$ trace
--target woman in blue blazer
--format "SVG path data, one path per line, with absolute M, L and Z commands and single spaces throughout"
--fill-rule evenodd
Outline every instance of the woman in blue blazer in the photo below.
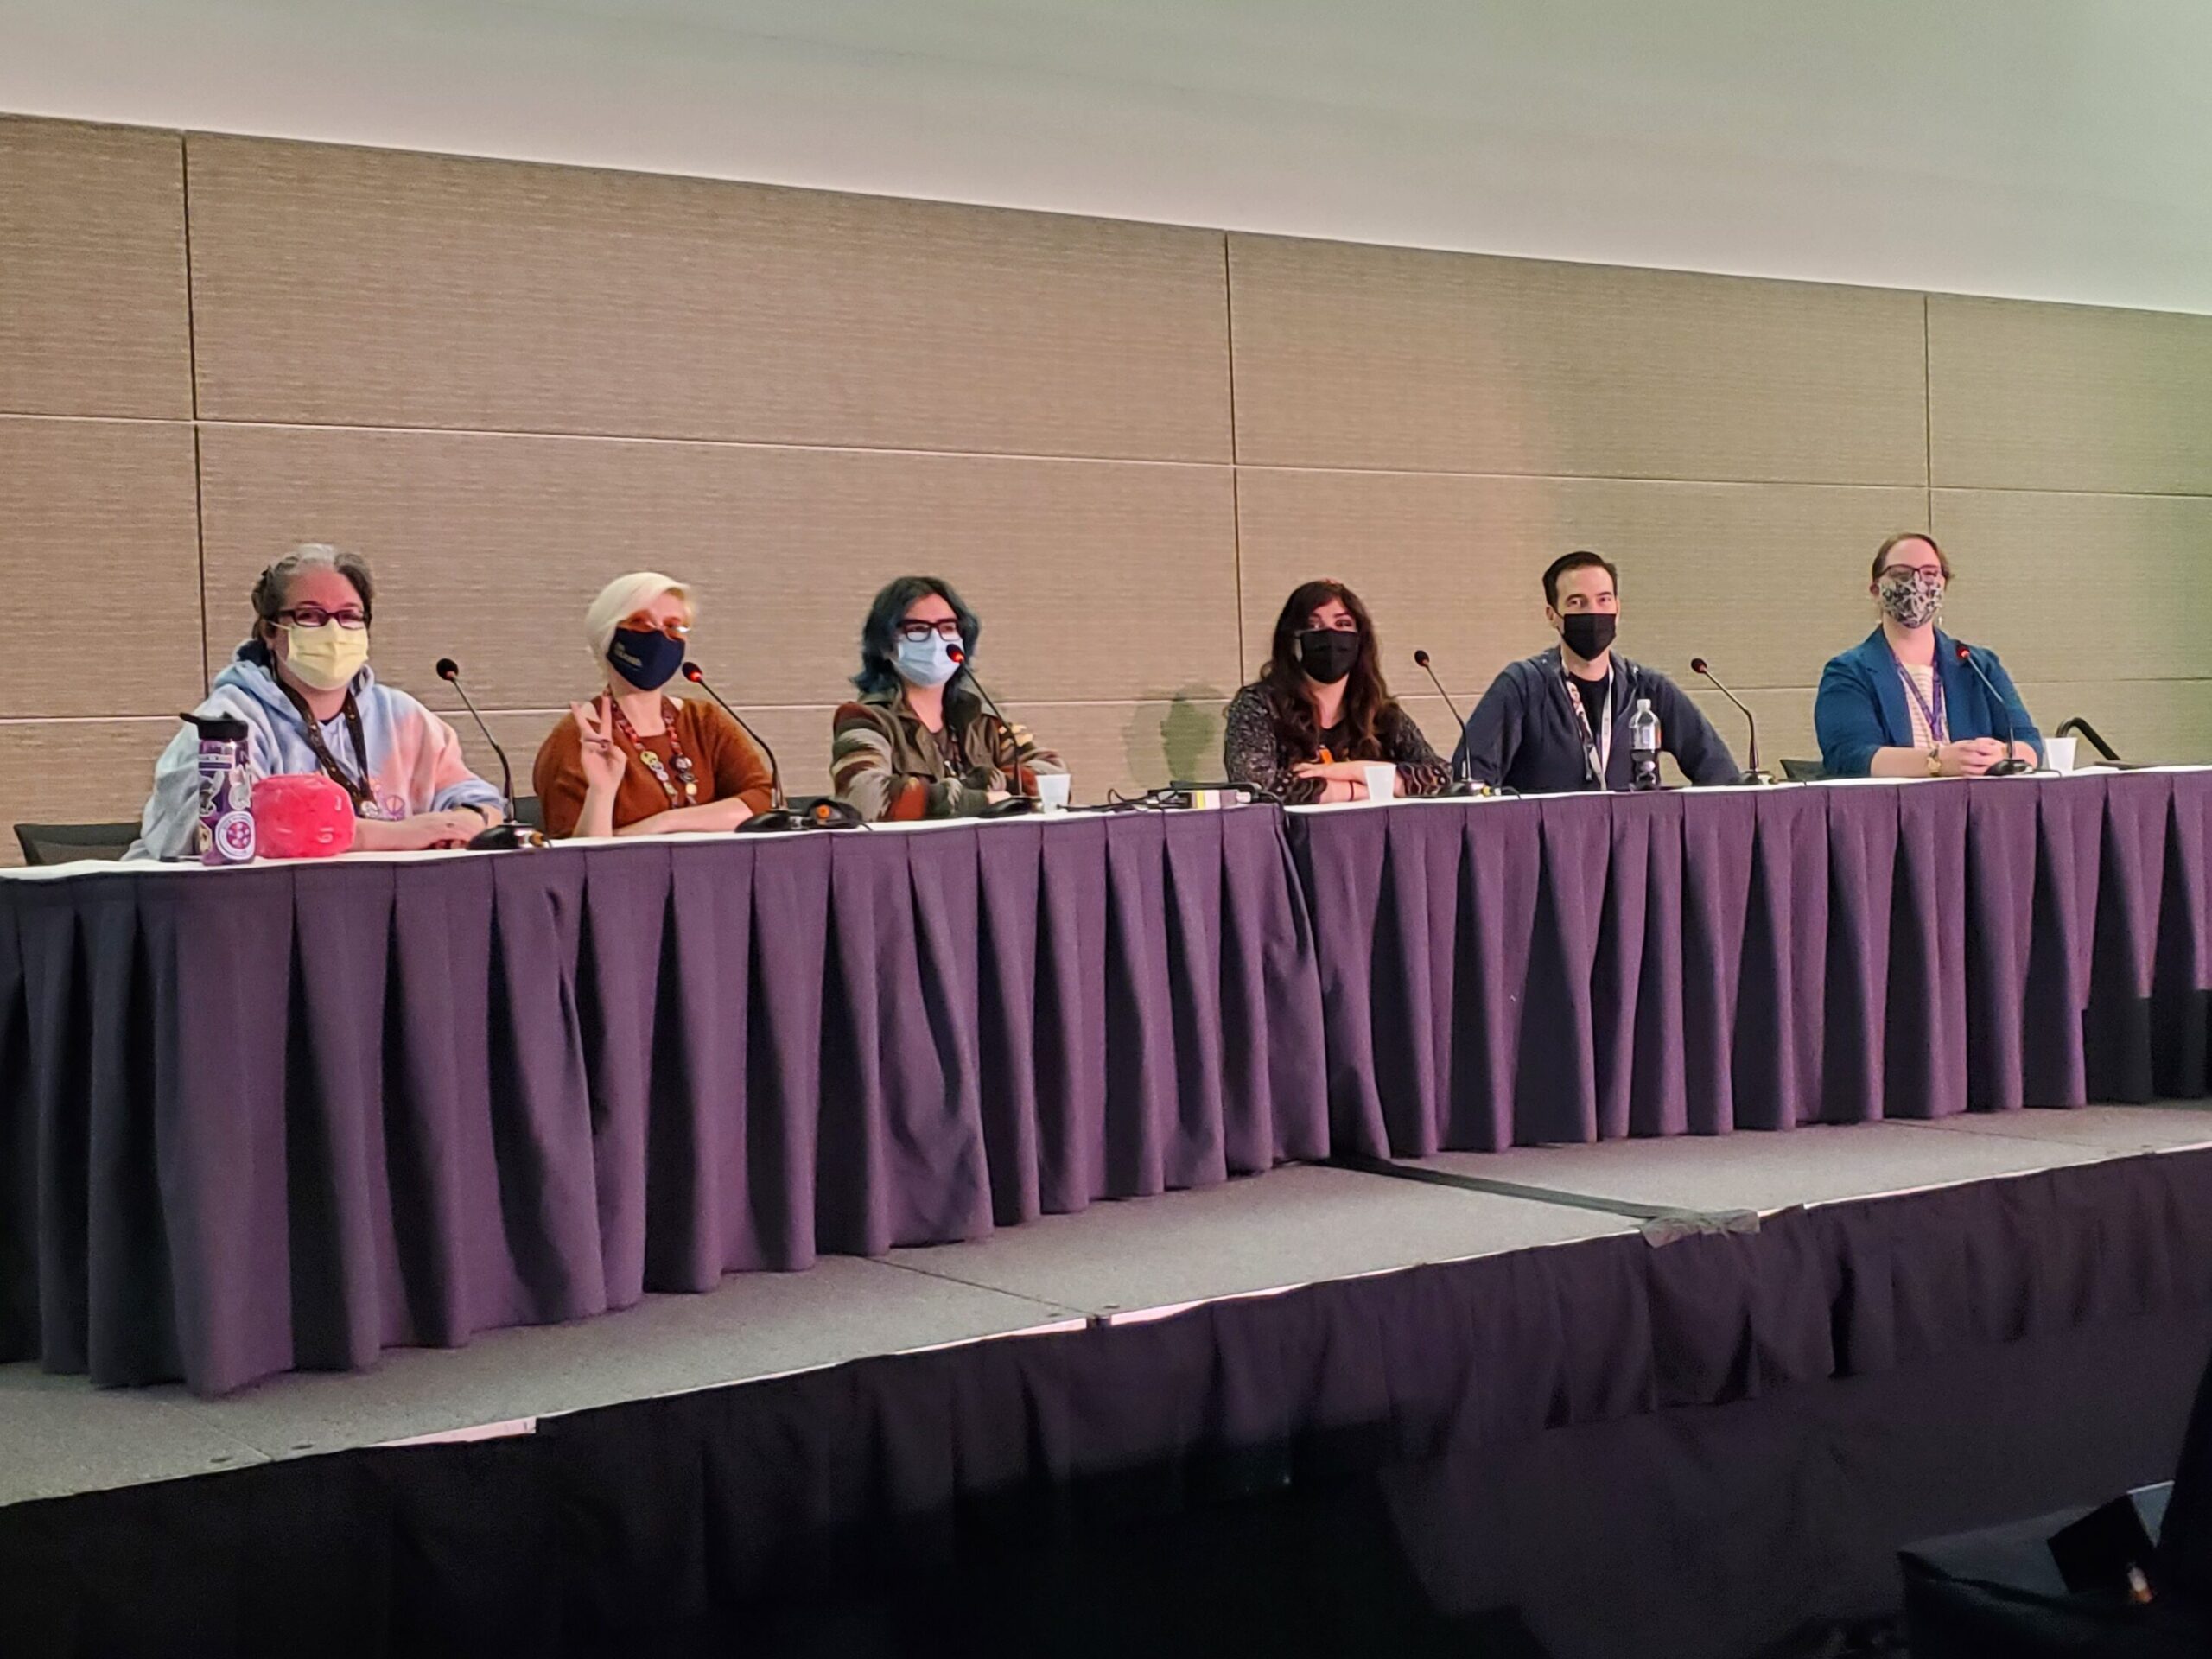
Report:
M 1935 626 L 1952 569 L 1931 536 L 1914 531 L 1889 537 L 1875 556 L 1871 588 L 1882 610 L 1882 623 L 1865 641 L 1832 658 L 1823 670 L 1814 719 L 1825 771 L 1831 776 L 1949 777 L 1984 775 L 2012 757 L 2023 769 L 2042 764 L 2042 741 L 2008 675 L 1994 652 L 1959 644 Z

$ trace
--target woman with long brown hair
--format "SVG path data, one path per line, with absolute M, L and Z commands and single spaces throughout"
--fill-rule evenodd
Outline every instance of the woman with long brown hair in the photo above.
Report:
M 1268 660 L 1257 681 L 1240 690 L 1227 708 L 1224 760 L 1230 779 L 1268 791 L 1288 804 L 1338 803 L 1365 799 L 1365 768 L 1378 762 L 1395 765 L 1398 796 L 1439 794 L 1449 782 L 1449 772 L 1414 722 L 1391 697 L 1380 667 L 1380 649 L 1369 613 L 1356 594 L 1341 582 L 1326 579 L 1306 582 L 1291 594 L 1275 623 Z

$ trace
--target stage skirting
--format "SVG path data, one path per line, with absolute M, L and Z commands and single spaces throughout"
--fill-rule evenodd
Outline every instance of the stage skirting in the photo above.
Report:
M 1511 1602 L 1559 1659 L 1746 1655 L 1804 1618 L 1880 1616 L 1898 1605 L 1894 1550 L 1913 1539 L 2088 1501 L 2171 1473 L 2212 1325 L 2212 1151 L 2140 1157 L 1773 1215 L 1754 1233 L 1702 1233 L 1662 1245 L 1627 1234 L 1211 1304 L 1168 1318 L 1009 1338 L 542 1421 L 534 1434 L 472 1444 L 358 1452 L 0 1510 L 0 1649 L 11 1655 L 219 1652 L 377 1654 L 756 1652 L 1226 1652 L 1326 1597 L 1332 1563 L 1236 1546 L 1286 1504 L 1311 1517 L 1357 1506 L 1363 1548 L 1398 1556 L 1411 1593 L 1453 1615 Z M 1383 1651 L 1317 1630 L 1268 1651 Z
M 175 1378 L 216 1393 L 283 1369 L 359 1367 L 390 1344 L 460 1343 L 480 1328 L 578 1318 L 747 1268 L 802 1268 L 821 1250 L 869 1254 L 1336 1153 L 1371 1154 L 2202 1093 L 2212 923 L 2206 892 L 2212 772 L 1431 804 L 1324 811 L 1146 814 L 207 871 L 154 868 L 0 880 L 0 1351 L 112 1383 Z
M 386 1345 L 457 1344 L 491 1326 L 571 1319 L 633 1303 L 644 1291 L 704 1290 L 730 1270 L 806 1268 L 819 1250 L 876 1255 L 895 1245 L 963 1239 L 1048 1211 L 1211 1182 L 1327 1154 L 1318 980 L 1278 815 L 1246 811 L 948 825 L 900 833 L 737 837 L 474 857 L 137 872 L 0 882 L 0 1354 L 119 1384 L 175 1377 L 214 1394 L 285 1369 L 361 1367 Z
M 1335 1140 L 1338 1150 L 1380 1156 L 1665 1134 L 2200 1096 L 2206 1090 L 2206 988 L 2212 986 L 2212 771 L 2191 770 L 2084 777 L 1580 796 L 1292 816 L 1291 833 L 1319 945 Z

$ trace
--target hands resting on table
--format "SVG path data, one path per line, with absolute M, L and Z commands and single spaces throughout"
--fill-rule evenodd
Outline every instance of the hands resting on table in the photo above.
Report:
M 1337 804 L 1369 799 L 1364 780 L 1371 762 L 1343 761 L 1324 762 L 1302 762 L 1290 768 L 1294 777 L 1325 780 L 1325 788 L 1319 798 L 1319 804 Z M 1402 794 L 1402 779 L 1393 792 Z

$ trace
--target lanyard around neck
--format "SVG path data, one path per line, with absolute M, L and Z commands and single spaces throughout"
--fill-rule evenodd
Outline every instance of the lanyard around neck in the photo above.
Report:
M 1562 656 L 1560 661 L 1562 684 L 1580 737 L 1589 776 L 1598 789 L 1607 788 L 1606 777 L 1613 737 L 1613 675 L 1609 666 L 1607 689 L 1599 731 L 1593 734 L 1579 688 L 1568 672 Z
M 369 774 L 365 739 L 357 702 L 351 688 L 347 690 L 340 712 L 361 771 L 358 777 L 349 772 L 334 756 L 322 735 L 320 723 L 302 696 L 281 677 L 274 677 L 303 724 L 305 739 L 321 769 L 348 793 L 357 817 L 374 817 L 375 799 Z
M 1932 741 L 1940 744 L 1948 741 L 1945 694 L 1938 665 L 1932 660 L 1929 665 L 1931 697 L 1923 694 L 1916 680 L 1901 658 L 1897 658 L 1893 652 L 1893 658 L 1909 696 L 1918 706 L 1925 720 Z

